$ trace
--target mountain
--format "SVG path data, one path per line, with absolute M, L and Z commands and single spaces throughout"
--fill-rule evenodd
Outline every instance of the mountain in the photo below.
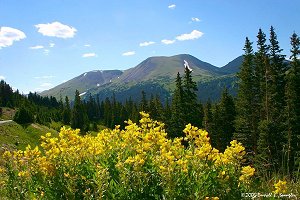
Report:
M 243 56 L 240 56 L 236 58 L 221 68 L 219 69 L 223 72 L 226 73 L 231 74 L 239 72 L 240 68 L 240 67 L 242 64 L 244 59 Z
M 83 99 L 87 98 L 89 94 L 94 95 L 99 95 L 100 99 L 103 100 L 107 97 L 111 97 L 113 93 L 118 100 L 123 101 L 127 98 L 132 97 L 133 100 L 140 100 L 142 89 L 146 92 L 147 96 L 150 97 L 150 94 L 157 94 L 164 100 L 170 97 L 175 88 L 175 81 L 178 71 L 183 77 L 184 73 L 184 64 L 187 63 L 192 70 L 193 79 L 198 83 L 199 93 L 199 98 L 203 101 L 208 99 L 215 100 L 219 98 L 220 94 L 224 87 L 231 88 L 234 94 L 236 86 L 235 70 L 239 68 L 236 67 L 241 60 L 237 58 L 237 59 L 220 68 L 200 60 L 193 56 L 186 54 L 177 55 L 168 57 L 166 56 L 151 57 L 146 59 L 136 66 L 125 71 L 115 70 L 97 71 L 87 72 L 55 87 L 49 90 L 42 92 L 41 95 L 46 96 L 54 96 L 58 98 L 68 95 L 70 99 L 74 99 L 75 89 L 79 90 Z
M 40 95 L 45 96 L 53 96 L 57 98 L 60 98 L 60 96 L 65 97 L 63 96 L 68 96 L 72 98 L 73 98 L 74 95 L 77 88 L 81 94 L 91 88 L 98 87 L 102 85 L 106 84 L 110 82 L 114 79 L 117 78 L 123 74 L 124 73 L 120 70 L 96 70 L 88 72 L 87 72 L 80 75 L 51 89 L 41 92 Z
M 202 61 L 190 55 L 186 54 L 181 54 L 174 56 L 168 57 L 164 56 L 156 57 L 152 57 L 148 58 L 135 67 L 127 70 L 124 73 L 120 78 L 120 81 L 126 82 L 137 81 L 135 82 L 141 81 L 145 81 L 160 78 L 158 77 L 176 78 L 177 72 L 183 75 L 184 71 L 184 61 L 188 62 L 190 68 L 192 69 L 195 76 L 199 76 L 203 79 L 225 74 L 219 68 L 208 63 Z

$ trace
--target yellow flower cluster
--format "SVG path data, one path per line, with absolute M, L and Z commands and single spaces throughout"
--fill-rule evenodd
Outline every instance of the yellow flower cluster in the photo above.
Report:
M 286 187 L 287 182 L 285 181 L 283 181 L 279 180 L 278 182 L 274 184 L 275 190 L 272 192 L 276 194 L 285 193 L 287 192 L 287 185 Z
M 245 166 L 247 167 L 243 167 L 241 171 L 242 175 L 240 176 L 239 180 L 243 182 L 248 182 L 250 177 L 252 177 L 254 175 L 255 169 L 250 166 Z
M 65 187 L 65 191 L 72 195 L 78 192 L 84 199 L 88 195 L 101 197 L 110 194 L 121 193 L 128 195 L 133 195 L 137 193 L 154 192 L 162 191 L 164 198 L 169 199 L 178 199 L 182 198 L 195 199 L 218 199 L 218 197 L 206 197 L 221 194 L 226 197 L 223 190 L 230 192 L 232 187 L 228 182 L 230 178 L 242 182 L 248 182 L 256 169 L 249 166 L 240 168 L 245 152 L 244 147 L 234 139 L 223 153 L 211 146 L 207 132 L 189 124 L 184 128 L 185 138 L 168 139 L 163 123 L 151 120 L 149 114 L 143 113 L 139 125 L 128 120 L 124 131 L 118 125 L 112 130 L 103 130 L 95 136 L 87 135 L 83 136 L 79 135 L 79 130 L 62 128 L 58 137 L 54 137 L 49 133 L 41 137 L 41 150 L 37 147 L 32 149 L 29 145 L 25 151 L 5 152 L 3 156 L 17 174 L 17 177 L 30 180 L 33 176 L 37 180 L 47 180 L 47 184 L 41 182 L 38 188 L 42 188 L 43 195 L 47 195 L 47 191 L 54 191 L 46 187 Z M 209 185 L 218 181 L 226 186 L 222 188 L 206 191 Z M 133 196 L 129 198 L 138 198 L 138 196 Z M 184 142 L 189 145 L 184 146 Z M 157 189 L 147 188 L 152 187 Z

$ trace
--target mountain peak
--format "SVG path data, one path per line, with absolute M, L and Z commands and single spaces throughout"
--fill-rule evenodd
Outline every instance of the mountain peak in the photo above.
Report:
M 84 73 L 74 78 L 47 91 L 42 92 L 42 95 L 55 96 L 55 97 L 66 96 L 73 97 L 76 89 L 81 93 L 87 92 L 96 93 L 105 88 L 114 88 L 119 91 L 122 88 L 131 87 L 136 84 L 138 85 L 142 85 L 149 82 L 161 85 L 163 87 L 170 89 L 176 78 L 178 72 L 183 76 L 185 67 L 188 65 L 193 72 L 193 79 L 197 82 L 205 82 L 230 73 L 222 69 L 200 60 L 189 54 L 179 54 L 172 56 L 156 56 L 147 58 L 136 66 L 125 71 L 115 70 L 96 70 Z

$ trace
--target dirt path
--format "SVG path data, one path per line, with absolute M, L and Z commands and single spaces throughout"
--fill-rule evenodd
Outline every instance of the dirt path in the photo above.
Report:
M 3 124 L 8 123 L 14 121 L 12 120 L 6 120 L 4 121 L 0 121 L 0 125 Z

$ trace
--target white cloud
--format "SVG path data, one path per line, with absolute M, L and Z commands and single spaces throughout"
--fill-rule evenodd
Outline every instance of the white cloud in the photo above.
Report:
M 1 75 L 0 76 L 0 80 L 5 80 L 5 77 Z
M 175 40 L 170 40 L 164 39 L 162 40 L 161 41 L 161 42 L 167 45 L 175 43 Z
M 175 9 L 176 5 L 174 4 L 170 5 L 167 7 L 170 9 Z
M 91 47 L 91 45 L 90 44 L 86 44 L 83 46 L 87 47 Z
M 37 28 L 38 28 L 38 32 L 45 36 L 48 36 L 62 38 L 73 38 L 77 30 L 73 27 L 66 25 L 63 24 L 59 22 L 52 22 L 54 23 L 40 24 L 34 26 Z
M 56 76 L 48 75 L 44 75 L 46 76 L 41 76 L 33 77 L 36 79 L 50 79 L 55 77 Z
M 45 47 L 41 45 L 37 45 L 35 46 L 30 47 L 28 48 L 34 50 L 39 49 L 43 49 Z
M 81 56 L 84 58 L 91 57 L 95 57 L 98 56 L 94 53 L 86 53 Z
M 152 41 L 148 41 L 150 42 L 143 42 L 138 45 L 142 47 L 148 46 L 156 43 Z
M 197 30 L 193 30 L 191 33 L 183 34 L 176 37 L 176 39 L 180 41 L 191 40 L 200 38 L 203 34 L 203 33 Z
M 26 38 L 26 37 L 25 33 L 17 29 L 16 29 L 9 27 L 0 27 L 0 49 L 4 47 L 7 47 L 12 45 L 14 41 L 18 41 L 22 39 Z
M 192 17 L 191 20 L 195 22 L 200 22 L 200 19 L 196 17 Z
M 55 46 L 55 43 L 49 43 L 49 47 L 52 48 Z
M 135 51 L 128 51 L 130 52 L 125 52 L 121 55 L 124 56 L 130 56 L 135 55 Z

